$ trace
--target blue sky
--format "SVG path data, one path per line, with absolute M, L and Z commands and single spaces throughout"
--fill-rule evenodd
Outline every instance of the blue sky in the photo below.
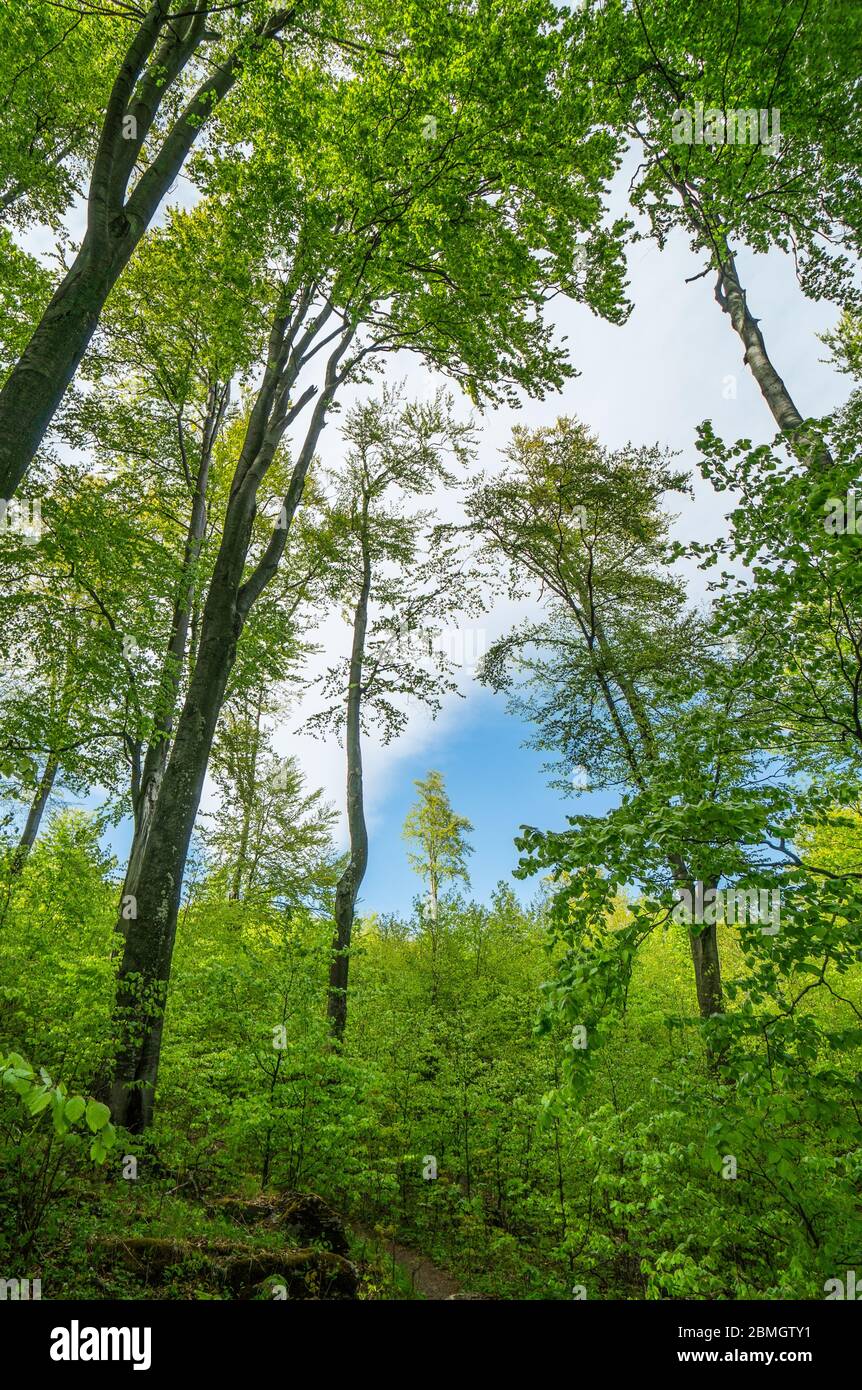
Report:
M 565 815 L 583 811 L 598 813 L 610 803 L 606 794 L 585 793 L 567 798 L 548 787 L 542 768 L 545 755 L 520 745 L 532 734 L 529 726 L 506 713 L 504 698 L 478 689 L 464 703 L 463 715 L 451 729 L 434 728 L 423 751 L 400 761 L 398 775 L 373 827 L 369 871 L 362 890 L 361 910 L 404 911 L 419 888 L 419 878 L 409 866 L 400 830 L 408 810 L 418 797 L 413 782 L 433 768 L 443 773 L 453 807 L 472 822 L 474 829 L 467 837 L 475 850 L 469 862 L 470 895 L 486 902 L 499 879 L 505 879 L 525 902 L 535 895 L 538 879 L 514 880 L 510 876 L 519 856 L 513 841 L 522 823 L 543 828 L 562 827 Z

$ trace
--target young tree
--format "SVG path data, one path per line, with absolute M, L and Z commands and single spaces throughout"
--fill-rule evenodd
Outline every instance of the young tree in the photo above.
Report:
M 272 734 L 266 722 L 279 708 L 261 689 L 230 701 L 223 712 L 213 749 L 210 771 L 221 796 L 218 810 L 206 816 L 210 823 L 202 838 L 215 870 L 210 886 L 230 901 L 263 907 L 276 905 L 288 911 L 307 905 L 322 910 L 330 906 L 338 867 L 331 837 L 337 813 L 323 801 L 322 791 L 307 792 L 296 759 L 280 759 L 272 749 Z
M 347 608 L 352 603 L 351 654 L 325 674 L 325 689 L 333 701 L 310 722 L 314 730 L 334 729 L 346 748 L 349 858 L 336 887 L 334 938 L 327 1007 L 334 1037 L 340 1042 L 346 1027 L 350 945 L 357 898 L 369 861 L 363 790 L 362 733 L 376 722 L 386 744 L 406 726 L 405 699 L 424 703 L 436 714 L 445 690 L 454 690 L 453 665 L 444 647 L 434 645 L 441 621 L 470 609 L 472 596 L 457 550 L 432 531 L 427 514 L 404 511 L 404 502 L 454 481 L 449 457 L 463 465 L 469 456 L 471 429 L 453 419 L 451 401 L 439 393 L 432 405 L 406 404 L 400 388 L 385 388 L 380 398 L 353 408 L 342 433 L 348 448 L 344 468 L 334 481 L 338 489 L 331 519 L 340 554 L 332 569 L 332 597 Z
M 435 994 L 437 985 L 437 963 L 439 940 L 439 894 L 441 885 L 448 881 L 458 879 L 468 882 L 467 857 L 473 850 L 466 837 L 473 827 L 470 821 L 453 810 L 445 786 L 442 774 L 432 770 L 426 778 L 414 781 L 420 796 L 406 817 L 403 832 L 406 842 L 415 847 L 408 852 L 410 863 L 428 883 L 426 915 L 431 936 L 432 950 L 432 972 Z
M 156 642 L 159 634 L 159 593 L 152 581 L 163 553 L 149 528 L 137 524 L 136 509 L 122 477 L 78 478 L 73 468 L 57 467 L 52 472 L 51 494 L 39 524 L 39 538 L 29 545 L 12 531 L 0 538 L 0 571 L 4 587 L 0 603 L 0 651 L 4 660 L 0 682 L 0 747 L 8 757 L 34 760 L 42 771 L 31 789 L 31 805 L 15 864 L 20 869 L 36 837 L 51 793 L 60 787 L 85 795 L 96 785 L 123 799 L 129 791 L 124 759 L 128 742 L 143 737 L 156 687 L 145 639 L 133 656 L 133 633 L 146 633 Z

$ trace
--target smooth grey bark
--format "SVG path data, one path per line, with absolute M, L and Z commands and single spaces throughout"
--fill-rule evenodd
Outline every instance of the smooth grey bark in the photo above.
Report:
M 367 493 L 363 500 L 361 527 L 362 565 L 362 582 L 354 613 L 345 732 L 347 767 L 347 812 L 350 850 L 348 863 L 337 884 L 335 906 L 336 931 L 333 942 L 330 967 L 327 1012 L 334 1038 L 340 1043 L 346 1027 L 348 1003 L 349 957 L 356 900 L 368 863 L 368 839 L 364 811 L 361 735 L 361 716 L 363 665 L 371 581 L 371 561 L 368 534 L 368 513 L 369 501 Z
M 716 924 L 706 924 L 699 933 L 689 932 L 690 947 L 694 969 L 699 1010 L 701 1017 L 707 1019 L 724 1011 L 722 983 Z
M 192 4 L 169 15 L 168 0 L 153 0 L 126 53 L 109 98 L 91 177 L 85 235 L 73 264 L 52 297 L 26 348 L 0 391 L 0 497 L 10 499 L 24 477 L 91 340 L 109 292 L 121 274 L 213 110 L 235 84 L 242 67 L 238 48 L 202 82 L 173 124 L 128 197 L 128 184 L 160 108 L 206 38 L 207 3 Z M 257 29 L 258 42 L 266 42 L 282 29 L 289 15 L 281 10 Z
M 195 569 L 199 560 L 207 521 L 207 489 L 214 446 L 224 420 L 229 400 L 229 383 L 211 386 L 208 396 L 198 467 L 193 482 L 192 500 L 179 584 L 173 610 L 171 630 L 163 664 L 160 701 L 142 768 L 133 775 L 132 797 L 134 816 L 134 829 L 123 893 L 124 897 L 134 892 L 158 794 L 167 764 L 182 675 L 186 661 L 194 590 Z
M 21 871 L 35 842 L 47 803 L 54 785 L 59 766 L 58 760 L 54 754 L 49 754 L 40 781 L 33 798 L 22 834 L 12 860 L 11 873 L 16 874 Z
M 242 629 L 252 605 L 275 574 L 332 398 L 346 371 L 339 373 L 339 363 L 355 332 L 346 328 L 328 362 L 325 380 L 293 470 L 281 521 L 255 570 L 243 581 L 259 487 L 286 429 L 314 392 L 310 389 L 292 406 L 289 395 L 301 367 L 304 350 L 332 309 L 325 310 L 295 343 L 310 297 L 303 297 L 297 317 L 278 316 L 271 331 L 264 377 L 251 412 L 230 495 L 221 542 L 202 617 L 197 657 L 152 816 L 136 880 L 129 885 L 134 897 L 134 916 L 116 925 L 125 942 L 118 974 L 114 1021 L 118 1040 L 109 1102 L 115 1121 L 137 1132 L 151 1124 L 183 875 L 217 722 Z
M 751 371 L 766 404 L 779 428 L 793 445 L 794 452 L 804 463 L 827 467 L 832 463 L 831 456 L 821 441 L 804 429 L 804 420 L 769 355 L 757 318 L 750 313 L 745 289 L 740 281 L 734 256 L 726 236 L 713 228 L 696 191 L 677 174 L 670 174 L 670 181 L 677 191 L 692 228 L 711 253 L 713 265 L 718 267 L 715 289 L 715 300 L 727 315 L 744 348 L 743 362 Z
M 769 356 L 759 323 L 749 310 L 746 292 L 739 279 L 734 256 L 727 249 L 719 268 L 714 297 L 728 317 L 744 348 L 743 362 L 748 366 L 777 425 L 792 443 L 794 451 L 804 462 L 830 466 L 832 459 L 824 445 L 804 429 L 804 420 Z

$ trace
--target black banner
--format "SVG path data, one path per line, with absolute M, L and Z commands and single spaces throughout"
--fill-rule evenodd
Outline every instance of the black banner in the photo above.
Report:
M 401 1371 L 425 1382 L 437 1367 L 451 1375 L 454 1334 L 458 1346 L 488 1361 L 517 1350 L 538 1366 L 536 1358 L 567 1362 L 574 1372 L 586 1357 L 609 1372 L 677 1369 L 697 1376 L 703 1367 L 733 1373 L 737 1367 L 758 1366 L 764 1375 L 793 1366 L 821 1375 L 855 1361 L 860 1327 L 850 1300 L 817 1302 L 520 1302 L 462 1300 L 462 1306 L 440 1316 L 417 1301 L 394 1304 L 385 1302 L 90 1302 L 6 1301 L 0 1304 L 0 1320 L 5 1355 L 18 1345 L 29 1368 L 61 1383 L 69 1376 L 124 1372 L 162 1375 L 166 1372 L 260 1373 L 267 1364 L 290 1372 L 291 1365 L 317 1355 L 329 1378 L 342 1360 L 346 1370 L 385 1364 L 386 1350 L 380 1334 L 391 1340 L 392 1356 L 401 1356 L 405 1335 L 416 1359 Z

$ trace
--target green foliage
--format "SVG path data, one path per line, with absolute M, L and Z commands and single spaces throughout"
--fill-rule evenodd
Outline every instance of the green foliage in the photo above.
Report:
M 283 10 L 267 0 L 143 7 L 13 0 L 0 30 L 0 327 L 4 476 L 45 513 L 24 539 L 0 498 L 0 1254 L 31 1259 L 57 1293 L 152 1297 L 146 1269 L 92 1258 L 100 1240 L 161 1248 L 159 1297 L 220 1298 L 219 1240 L 270 1260 L 253 1296 L 268 1297 L 293 1236 L 239 1228 L 219 1199 L 315 1190 L 356 1225 L 353 1253 L 371 1228 L 421 1248 L 468 1288 L 512 1299 L 809 1299 L 862 1258 L 862 580 L 858 475 L 862 440 L 858 53 L 862 10 L 853 0 L 589 1 L 567 9 L 547 0 L 335 0 Z M 387 375 L 396 353 L 444 376 L 479 410 L 559 393 L 578 368 L 549 310 L 558 295 L 623 325 L 626 241 L 648 235 L 661 247 L 680 229 L 702 260 L 782 433 L 771 443 L 699 431 L 700 474 L 730 512 L 718 543 L 674 544 L 672 505 L 692 489 L 660 445 L 607 448 L 576 418 L 514 429 L 499 470 L 471 478 L 462 526 L 448 505 L 479 438 L 446 388 L 415 403 Z M 525 620 L 496 637 L 479 675 L 530 726 L 559 790 L 601 792 L 605 801 L 556 828 L 520 827 L 516 878 L 544 877 L 530 907 L 501 883 L 486 904 L 466 898 L 472 824 L 452 806 L 440 771 L 421 779 L 402 834 L 428 897 L 407 917 L 353 916 L 370 851 L 363 799 L 362 735 L 395 740 L 417 701 L 434 715 L 461 686 L 440 635 L 482 610 L 491 591 L 530 605 Z M 736 247 L 790 253 L 802 291 L 842 308 L 824 343 L 855 389 L 829 419 L 804 421 L 772 365 L 734 267 Z M 352 626 L 351 656 L 328 656 L 311 730 L 338 734 L 348 750 L 348 857 L 336 845 L 336 813 L 281 748 L 276 724 L 304 691 L 316 626 L 333 612 Z M 407 1283 L 379 1254 L 363 1264 L 360 1297 L 403 1296 Z M 641 224 L 608 213 L 609 183 L 633 154 L 630 203 Z M 351 392 L 335 468 L 316 459 L 323 427 Z M 131 812 L 133 835 L 125 881 L 102 839 Z M 703 566 L 710 603 L 695 605 L 680 560 Z M 185 203 L 149 224 L 181 170 Z M 723 138 L 753 112 L 759 147 Z M 70 274 L 72 224 L 81 204 L 86 234 Z M 768 889 L 774 916 L 736 909 Z M 219 799 L 198 816 L 207 774 Z

